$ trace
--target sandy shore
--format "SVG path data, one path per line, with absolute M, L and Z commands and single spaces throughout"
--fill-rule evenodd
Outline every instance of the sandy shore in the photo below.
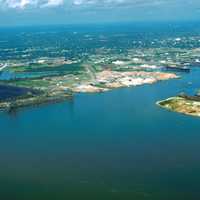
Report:
M 171 73 L 155 72 L 148 72 L 144 71 L 136 72 L 137 71 L 129 72 L 120 72 L 116 71 L 104 70 L 104 71 L 96 73 L 96 78 L 94 82 L 90 82 L 81 84 L 72 88 L 72 91 L 77 92 L 101 92 L 116 88 L 136 86 L 146 84 L 152 84 L 158 82 L 156 81 L 161 81 L 175 78 L 179 77 L 175 74 Z
M 172 97 L 162 101 L 155 103 L 161 107 L 174 112 L 178 112 L 183 114 L 188 115 L 199 117 L 200 117 L 200 102 L 198 101 L 189 100 L 185 98 L 176 96 L 178 97 Z

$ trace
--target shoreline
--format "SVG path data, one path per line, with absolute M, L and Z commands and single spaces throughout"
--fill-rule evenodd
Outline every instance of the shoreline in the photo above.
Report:
M 47 93 L 41 93 L 43 94 L 35 95 L 26 95 L 17 97 L 13 99 L 8 99 L 4 101 L 0 101 L 0 111 L 13 112 L 11 111 L 16 110 L 23 107 L 36 106 L 44 104 L 53 103 L 59 102 L 71 99 L 73 98 L 73 95 L 68 93 L 51 93 L 53 94 Z
M 200 97 L 195 96 L 179 95 L 177 96 L 168 98 L 164 100 L 158 101 L 157 100 L 156 105 L 160 107 L 169 111 L 174 112 L 180 113 L 186 115 L 197 117 L 200 117 L 200 99 L 196 99 Z
M 155 72 L 125 72 L 107 71 L 103 71 L 96 75 L 97 78 L 93 82 L 87 81 L 75 86 L 70 87 L 62 84 L 51 85 L 47 88 L 42 90 L 32 87 L 26 89 L 38 91 L 38 94 L 32 94 L 27 92 L 27 94 L 23 95 L 13 98 L 2 100 L 0 102 L 0 111 L 5 111 L 9 112 L 18 108 L 31 106 L 38 105 L 46 103 L 58 102 L 73 98 L 74 94 L 79 93 L 97 93 L 109 91 L 115 89 L 128 87 L 132 87 L 141 86 L 147 84 L 152 84 L 156 83 L 160 81 L 168 80 L 178 78 L 176 74 L 169 73 Z

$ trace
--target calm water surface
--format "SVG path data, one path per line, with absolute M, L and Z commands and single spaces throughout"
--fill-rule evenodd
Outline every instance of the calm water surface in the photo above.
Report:
M 172 80 L 152 85 L 147 85 L 135 88 L 127 88 L 114 90 L 110 92 L 98 94 L 79 94 L 71 101 L 57 104 L 53 104 L 32 108 L 27 108 L 11 115 L 0 113 L 0 195 L 2 200 L 68 200 L 84 199 L 89 200 L 106 199 L 166 200 L 185 199 L 196 200 L 200 198 L 199 186 L 200 182 L 200 119 L 166 111 L 156 106 L 155 102 L 183 91 L 194 92 L 199 86 L 200 69 L 194 69 L 192 73 L 184 75 L 181 80 Z M 192 85 L 187 84 L 192 81 Z

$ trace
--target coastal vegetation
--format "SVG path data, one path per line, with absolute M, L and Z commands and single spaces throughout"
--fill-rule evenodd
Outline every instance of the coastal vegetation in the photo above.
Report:
M 171 111 L 180 113 L 193 116 L 200 117 L 200 96 L 190 96 L 183 94 L 179 95 L 175 97 L 172 97 L 162 101 L 158 101 L 157 104 L 157 105 L 161 106 L 161 107 Z
M 26 106 L 65 99 L 72 98 L 74 93 L 88 92 L 86 93 L 105 92 L 114 89 L 124 87 L 132 87 L 147 84 L 152 84 L 157 82 L 181 77 L 183 73 L 189 73 L 191 68 L 200 64 L 200 49 L 199 47 L 200 37 L 196 36 L 179 37 L 157 38 L 154 36 L 142 41 L 139 38 L 133 39 L 133 33 L 128 33 L 122 36 L 118 34 L 111 36 L 115 39 L 115 43 L 111 40 L 109 35 L 80 33 L 80 34 L 68 32 L 64 36 L 71 40 L 66 43 L 62 43 L 66 38 L 55 38 L 54 44 L 50 44 L 46 38 L 41 37 L 42 42 L 39 42 L 40 46 L 37 47 L 38 41 L 31 40 L 32 44 L 28 46 L 24 43 L 24 49 L 16 48 L 15 45 L 11 48 L 0 48 L 0 83 L 1 87 L 12 87 L 20 89 L 25 89 L 29 92 L 10 97 L 1 98 L 0 107 L 3 110 L 9 110 L 9 108 Z M 22 44 L 30 35 L 19 34 Z M 29 91 L 37 91 L 34 95 Z M 59 47 L 56 45 L 60 39 Z

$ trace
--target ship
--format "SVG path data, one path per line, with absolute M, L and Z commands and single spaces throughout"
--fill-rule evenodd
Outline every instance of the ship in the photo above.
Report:
M 183 67 L 176 67 L 172 66 L 174 67 L 168 66 L 166 66 L 165 69 L 167 70 L 181 72 L 185 72 L 189 73 L 191 69 L 190 68 L 185 66 Z

